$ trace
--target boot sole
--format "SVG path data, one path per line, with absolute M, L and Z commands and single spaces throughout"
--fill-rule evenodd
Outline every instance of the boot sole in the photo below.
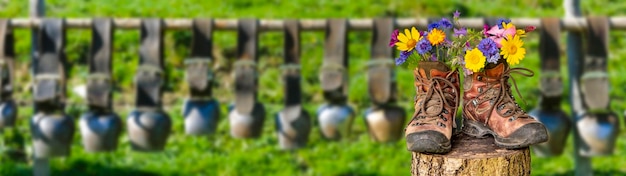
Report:
M 545 142 L 548 140 L 547 130 L 543 124 L 539 123 L 530 123 L 523 126 L 508 137 L 502 137 L 498 135 L 488 127 L 482 123 L 474 121 L 468 120 L 464 120 L 463 133 L 473 137 L 480 138 L 485 138 L 489 135 L 494 136 L 494 142 L 497 146 L 509 149 L 515 149 L 524 148 L 534 144 Z
M 445 137 L 444 135 L 439 132 L 435 131 L 424 131 L 422 132 L 412 133 L 406 136 L 407 150 L 415 152 L 426 153 L 430 153 L 441 154 L 449 152 L 451 148 L 451 144 L 450 140 Z

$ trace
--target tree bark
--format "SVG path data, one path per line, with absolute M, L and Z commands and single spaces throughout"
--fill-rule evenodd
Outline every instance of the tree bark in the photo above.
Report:
M 516 175 L 530 175 L 530 164 L 531 160 L 530 153 L 528 148 L 510 150 L 496 146 L 492 137 L 484 138 L 480 139 L 467 136 L 463 134 L 453 136 L 452 150 L 448 153 L 443 155 L 437 154 L 431 154 L 412 152 L 412 161 L 411 174 L 414 175 Z

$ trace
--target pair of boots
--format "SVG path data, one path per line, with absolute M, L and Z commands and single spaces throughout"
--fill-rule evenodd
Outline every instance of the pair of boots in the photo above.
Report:
M 463 85 L 464 91 L 462 107 L 463 123 L 463 133 L 474 137 L 483 138 L 490 134 L 494 137 L 496 145 L 509 149 L 523 148 L 533 144 L 545 142 L 549 139 L 545 126 L 524 112 L 518 105 L 513 97 L 509 80 L 513 72 L 527 76 L 532 76 L 534 72 L 523 68 L 510 68 L 506 62 L 499 63 L 487 65 L 483 72 L 478 72 L 465 76 Z M 459 72 L 451 69 L 442 62 L 421 62 L 418 69 L 414 70 L 415 78 L 415 86 L 417 94 L 415 98 L 415 112 L 405 131 L 407 147 L 409 151 L 428 153 L 446 153 L 450 151 L 453 130 L 456 126 L 455 119 L 460 102 L 460 85 Z

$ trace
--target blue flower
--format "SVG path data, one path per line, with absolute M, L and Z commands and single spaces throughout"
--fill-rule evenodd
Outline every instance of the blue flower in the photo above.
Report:
M 424 38 L 418 42 L 416 48 L 417 52 L 420 54 L 424 54 L 428 52 L 432 49 L 432 45 L 431 45 L 430 41 L 429 41 L 425 38 Z
M 460 13 L 457 9 L 453 14 L 453 18 L 459 18 L 460 17 Z
M 487 59 L 487 62 L 492 63 L 497 63 L 497 62 L 500 57 L 496 43 L 491 39 L 489 38 L 483 38 L 485 39 L 481 40 L 477 47 L 483 54 Z
M 509 19 L 500 18 L 497 20 L 497 24 L 500 30 L 501 29 L 503 28 L 502 24 L 503 22 L 508 24 L 509 23 L 512 21 Z
M 413 50 L 409 51 L 403 51 L 400 53 L 400 57 L 396 58 L 395 63 L 396 61 L 396 65 L 400 65 L 404 63 L 413 51 Z
M 467 31 L 466 28 L 462 28 L 458 29 L 454 28 L 456 29 L 453 29 L 455 38 L 456 37 L 463 36 L 467 35 Z
M 428 31 L 431 31 L 433 29 L 441 27 L 439 26 L 441 25 L 437 22 L 434 22 L 428 25 Z
M 446 18 L 442 18 L 439 22 L 439 26 L 443 27 L 445 29 L 449 29 L 453 27 L 453 24 Z

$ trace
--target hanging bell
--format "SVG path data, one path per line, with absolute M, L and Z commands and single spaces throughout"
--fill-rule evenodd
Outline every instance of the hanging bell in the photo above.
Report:
M 80 117 L 79 123 L 84 149 L 89 152 L 112 151 L 116 149 L 118 144 L 118 140 L 122 130 L 122 123 L 120 118 L 117 114 L 113 113 L 105 113 L 87 112 Z
M 569 116 L 561 109 L 561 100 L 564 85 L 560 73 L 560 48 L 561 26 L 558 18 L 544 18 L 542 21 L 542 29 L 540 32 L 540 38 L 539 49 L 541 64 L 541 75 L 540 84 L 541 98 L 539 102 L 539 106 L 531 111 L 529 115 L 543 123 L 547 130 L 549 138 L 547 142 L 534 145 L 532 147 L 535 154 L 541 157 L 559 156 L 565 147 L 567 138 L 572 125 Z
M 237 60 L 234 64 L 234 69 L 233 73 L 234 81 L 234 90 L 235 96 L 233 108 L 229 111 L 230 132 L 233 137 L 238 138 L 257 138 L 261 136 L 266 113 L 264 106 L 257 100 L 258 80 L 256 66 L 257 61 L 259 21 L 255 19 L 242 19 L 238 21 L 238 43 L 237 41 L 238 55 Z
M 406 114 L 404 110 L 400 107 L 396 106 L 387 106 L 383 107 L 378 107 L 368 108 L 365 113 L 365 121 L 369 132 L 371 136 L 375 141 L 382 142 L 391 142 L 396 141 L 402 137 L 403 128 L 405 121 Z
M 114 151 L 117 147 L 118 141 L 122 128 L 122 123 L 120 117 L 112 111 L 112 85 L 111 74 L 112 66 L 111 62 L 112 58 L 113 28 L 113 24 L 112 19 L 102 19 L 93 19 L 92 28 L 92 46 L 89 61 L 89 69 L 90 75 L 88 76 L 87 89 L 87 100 L 89 107 L 89 111 L 81 116 L 79 123 L 83 145 L 88 152 L 99 152 Z
M 6 100 L 0 103 L 0 130 L 1 130 L 7 127 L 12 127 L 15 125 L 17 116 L 17 107 L 14 101 L 15 100 L 9 99 L 11 100 Z
M 12 97 L 13 83 L 13 65 L 12 65 L 14 58 L 14 41 L 12 29 L 10 25 L 9 20 L 0 20 L 0 45 L 3 47 L 0 47 L 0 131 L 5 128 L 14 126 L 16 121 L 18 109 Z
M 218 101 L 212 98 L 212 88 L 215 84 L 214 75 L 211 66 L 211 58 L 213 58 L 212 48 L 212 39 L 213 19 L 194 19 L 192 25 L 192 34 L 193 38 L 191 44 L 191 49 L 190 58 L 185 59 L 186 73 L 186 80 L 189 86 L 190 93 L 190 97 L 185 100 L 183 107 L 183 114 L 186 134 L 195 135 L 207 135 L 216 132 L 220 114 L 220 107 Z
M 70 149 L 75 129 L 73 118 L 64 113 L 64 104 L 62 103 L 65 98 L 65 60 L 63 51 L 65 35 L 65 22 L 61 19 L 43 19 L 39 31 L 39 44 L 38 58 L 33 58 L 34 76 L 33 96 L 35 107 L 35 113 L 30 122 L 34 153 L 35 159 L 41 159 L 53 157 L 66 156 L 70 155 Z
M 354 113 L 351 107 L 347 105 L 325 104 L 320 107 L 317 112 L 319 126 L 322 134 L 324 138 L 331 140 L 338 140 L 349 136 L 353 119 Z
M 131 144 L 133 150 L 140 151 L 159 151 L 163 150 L 169 137 L 172 127 L 172 122 L 168 114 L 162 110 L 162 101 L 163 85 L 165 84 L 163 54 L 163 29 L 164 25 L 162 19 L 143 19 L 141 22 L 141 34 L 142 38 L 139 52 L 140 56 L 140 65 L 137 70 L 134 80 L 135 81 L 136 109 L 131 112 L 127 118 L 127 123 L 128 133 Z
M 212 134 L 216 131 L 220 113 L 219 104 L 216 100 L 212 99 L 207 101 L 197 101 L 186 99 L 183 106 L 183 114 L 185 121 L 185 130 L 186 134 L 195 135 L 199 135 Z
M 382 142 L 389 142 L 396 141 L 402 137 L 402 132 L 405 121 L 406 112 L 401 108 L 394 104 L 395 102 L 396 86 L 393 67 L 393 49 L 388 46 L 388 36 L 391 36 L 394 26 L 393 19 L 389 18 L 380 18 L 374 20 L 373 36 L 372 45 L 371 60 L 368 64 L 368 90 L 373 106 L 366 110 L 365 117 L 365 121 L 370 135 L 375 141 Z
M 275 120 L 276 126 L 276 130 L 278 135 L 279 145 L 282 149 L 286 149 L 288 150 L 300 148 L 306 146 L 308 141 L 311 128 L 311 120 L 309 114 L 299 105 L 285 107 L 285 109 L 277 114 Z
M 607 17 L 589 17 L 587 20 L 589 27 L 586 37 L 587 47 L 586 53 L 582 63 L 582 74 L 579 79 L 580 99 L 581 97 L 584 109 L 578 111 L 576 115 L 576 123 L 577 131 L 582 143 L 578 153 L 583 156 L 595 156 L 610 155 L 614 152 L 614 147 L 619 131 L 619 122 L 617 114 L 610 109 L 610 98 L 609 93 L 610 84 L 607 72 L 609 21 Z
M 239 138 L 257 138 L 261 136 L 262 132 L 262 128 L 264 123 L 265 117 L 265 108 L 261 103 L 255 102 L 250 112 L 240 112 L 237 108 L 233 106 L 229 113 L 230 132 L 232 137 Z
M 165 113 L 159 110 L 133 110 L 129 115 L 127 119 L 127 124 L 129 132 L 129 136 L 133 150 L 142 151 L 159 151 L 163 150 L 165 146 L 171 130 L 172 123 L 170 117 Z
M 63 156 L 67 156 L 69 155 L 74 132 L 74 123 L 73 118 L 63 114 L 54 114 L 54 115 L 43 113 L 37 113 L 31 120 L 30 124 L 33 143 L 34 154 L 35 158 L 47 158 Z

